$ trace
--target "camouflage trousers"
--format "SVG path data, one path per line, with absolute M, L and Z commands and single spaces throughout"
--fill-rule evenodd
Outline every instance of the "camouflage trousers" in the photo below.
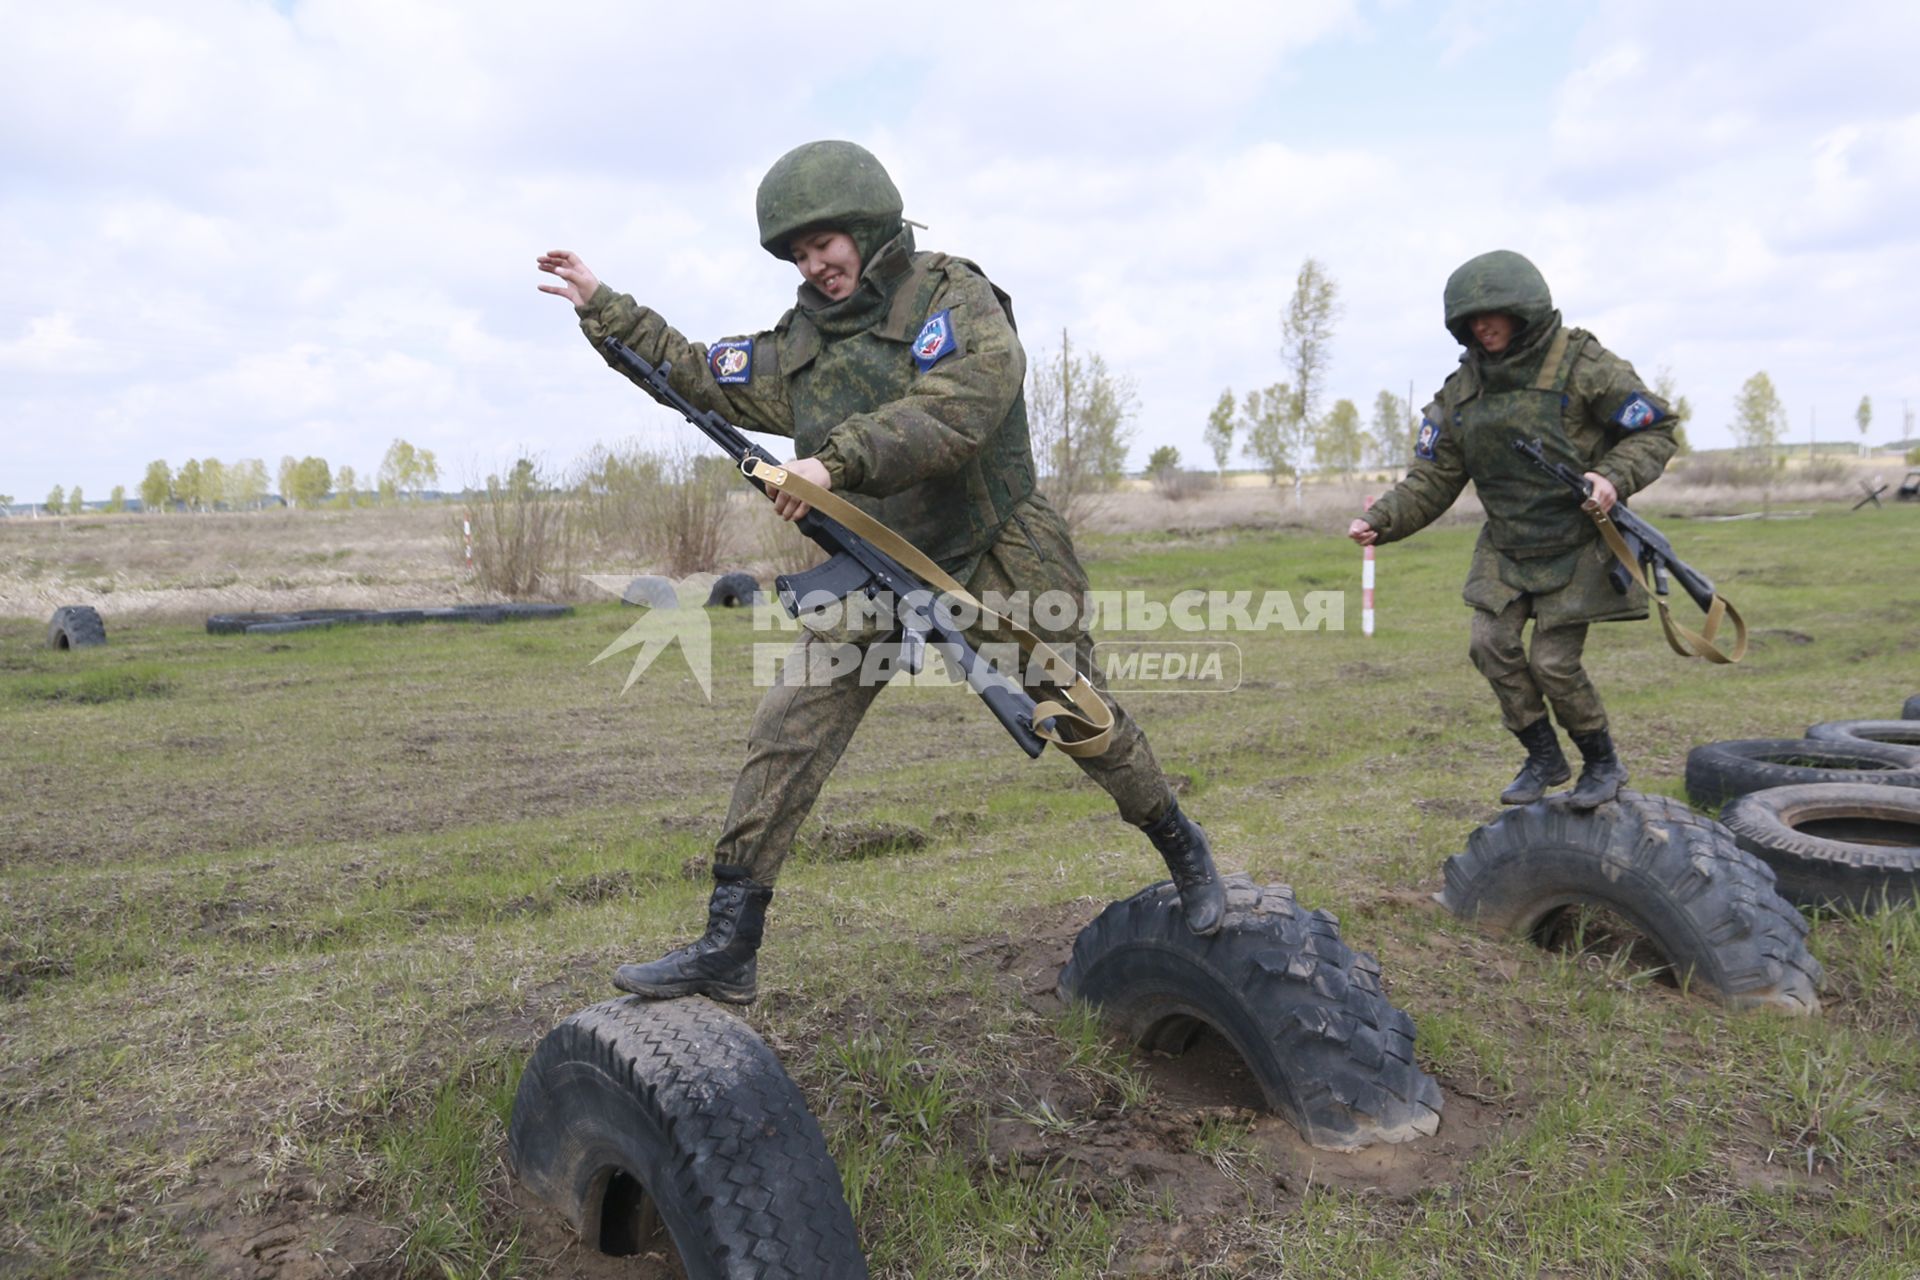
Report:
M 1530 647 L 1523 646 L 1523 628 L 1533 613 L 1533 596 L 1522 594 L 1497 613 L 1474 609 L 1470 655 L 1475 666 L 1489 682 L 1500 705 L 1504 727 L 1516 733 L 1544 717 L 1550 703 L 1556 720 L 1568 733 L 1590 733 L 1607 727 L 1607 718 L 1599 697 L 1581 664 L 1588 628 L 1587 623 L 1571 623 L 1542 630 L 1536 621 Z
M 715 864 L 743 866 L 754 880 L 772 886 L 792 846 L 793 840 L 869 707 L 885 686 L 863 674 L 867 653 L 888 639 L 889 630 L 841 628 L 802 632 L 756 711 L 749 734 L 747 760 L 735 784 L 724 830 L 714 849 Z M 1074 758 L 1074 763 L 1113 797 L 1121 817 L 1136 826 L 1161 818 L 1175 799 L 1142 731 L 1111 696 L 1093 663 L 1093 641 L 1074 620 L 1067 631 L 1047 631 L 1036 613 L 1028 627 L 1089 676 L 1116 719 L 1112 740 L 1100 756 Z M 1060 589 L 1083 598 L 1087 584 L 1060 519 L 1043 502 L 1029 500 L 964 582 L 976 597 Z M 948 696 L 971 700 L 974 695 L 957 685 Z M 993 724 L 982 706 L 976 709 L 983 723 Z

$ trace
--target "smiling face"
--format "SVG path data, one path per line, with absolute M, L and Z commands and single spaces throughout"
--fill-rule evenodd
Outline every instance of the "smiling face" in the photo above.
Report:
M 1512 341 L 1516 326 L 1514 316 L 1500 312 L 1485 312 L 1470 317 L 1468 321 L 1469 328 L 1478 344 L 1490 355 L 1497 356 L 1503 353 Z
M 839 301 L 851 295 L 857 285 L 862 265 L 860 254 L 852 238 L 846 232 L 828 229 L 817 229 L 796 234 L 788 245 L 790 257 L 806 281 L 831 301 Z

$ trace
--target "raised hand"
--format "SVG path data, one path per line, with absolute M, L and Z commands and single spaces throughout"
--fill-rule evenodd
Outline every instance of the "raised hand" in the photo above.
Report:
M 566 298 L 576 307 L 583 307 L 600 285 L 599 279 L 577 254 L 568 250 L 555 250 L 541 255 L 537 260 L 538 269 L 558 277 L 562 284 L 542 284 L 537 287 L 542 291 Z

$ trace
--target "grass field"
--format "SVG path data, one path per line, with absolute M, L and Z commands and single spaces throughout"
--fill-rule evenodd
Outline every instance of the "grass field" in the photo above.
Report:
M 1235 693 L 1139 693 L 1127 700 L 1226 864 L 1338 913 L 1349 944 L 1375 953 L 1447 1101 L 1441 1132 L 1417 1144 L 1340 1156 L 1305 1147 L 1214 1042 L 1172 1061 L 1134 1056 L 1051 990 L 1075 934 L 1104 905 L 1161 875 L 1151 849 L 1063 759 L 1026 760 L 964 691 L 895 688 L 879 701 L 808 824 L 773 906 L 753 1023 L 781 1054 L 826 1129 L 876 1275 L 889 1277 L 1370 1276 L 1920 1276 L 1920 914 L 1818 919 L 1810 939 L 1831 983 L 1818 1019 L 1730 1014 L 1603 949 L 1561 954 L 1483 935 L 1432 905 L 1442 863 L 1492 811 L 1518 757 L 1465 653 L 1468 613 L 1457 599 L 1474 529 L 1450 525 L 1380 553 L 1380 635 L 1360 637 L 1357 550 L 1334 536 L 1276 529 L 1107 534 L 1086 546 L 1095 585 L 1167 598 L 1182 588 L 1348 590 L 1345 631 L 1240 633 L 1245 679 Z M 622 696 L 626 662 L 589 663 L 635 616 L 599 603 L 557 622 L 216 637 L 161 611 L 118 620 L 107 596 L 108 647 L 62 653 L 41 648 L 44 615 L 0 618 L 0 1276 L 668 1276 L 658 1261 L 600 1259 L 510 1183 L 503 1132 L 521 1062 L 556 1019 L 609 995 L 610 968 L 684 940 L 703 920 L 703 858 L 721 819 L 753 705 L 748 614 L 716 613 L 712 702 L 671 655 Z M 1686 749 L 1710 738 L 1795 735 L 1818 719 L 1894 716 L 1920 685 L 1920 509 L 1825 506 L 1800 519 L 1668 523 L 1668 533 L 1753 621 L 1755 649 L 1736 669 L 1681 662 L 1649 622 L 1597 628 L 1588 653 L 1638 788 L 1677 796 Z M 69 582 L 76 535 L 7 530 L 9 562 Z M 331 555 L 328 528 L 363 537 L 356 514 L 312 526 L 306 554 Z

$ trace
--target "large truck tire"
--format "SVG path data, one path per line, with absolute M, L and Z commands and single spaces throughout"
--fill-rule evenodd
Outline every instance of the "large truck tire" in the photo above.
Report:
M 772 1051 L 745 1022 L 702 999 L 660 1001 L 621 997 L 574 1013 L 540 1041 L 521 1079 L 509 1129 L 509 1160 L 524 1186 L 571 1221 L 585 1245 L 629 1257 L 656 1246 L 663 1230 L 690 1280 L 863 1280 L 868 1274 L 838 1173 L 817 1123 Z
M 95 609 L 89 606 L 64 606 L 56 609 L 50 619 L 48 627 L 48 646 L 57 649 L 69 649 L 99 646 L 106 644 L 106 634 L 103 620 Z
M 1736 796 L 1771 787 L 1824 783 L 1872 783 L 1920 788 L 1920 767 L 1912 763 L 1908 750 L 1896 745 L 1858 740 L 1841 742 L 1785 738 L 1712 742 L 1698 746 L 1688 753 L 1684 782 L 1688 797 L 1696 806 L 1714 811 Z
M 1910 720 L 1920 720 L 1920 693 L 1908 697 L 1903 705 L 1902 718 Z
M 1080 933 L 1058 983 L 1062 995 L 1091 1003 L 1132 1042 L 1146 1050 L 1177 1054 L 1189 1047 L 1203 1028 L 1211 1028 L 1235 1049 L 1258 1081 L 1270 1108 L 1289 1119 L 1314 1146 L 1342 1151 L 1434 1134 L 1443 1103 L 1440 1087 L 1414 1062 L 1415 1023 L 1382 994 L 1378 963 L 1342 943 L 1334 916 L 1300 907 L 1286 885 L 1257 885 L 1244 873 L 1224 877 L 1228 908 L 1221 930 L 1204 938 L 1189 931 L 1176 890 L 1166 881 L 1109 906 Z
M 751 606 L 762 597 L 758 582 L 752 575 L 744 572 L 734 572 L 723 575 L 714 582 L 705 606 L 730 608 Z
M 1867 911 L 1920 898 L 1920 790 L 1861 784 L 1811 784 L 1757 791 L 1730 801 L 1721 819 L 1741 847 L 1771 865 L 1784 898 L 1803 906 L 1838 906 Z
M 1804 946 L 1808 924 L 1776 891 L 1774 871 L 1738 846 L 1726 829 L 1672 799 L 1622 790 L 1617 800 L 1590 811 L 1573 810 L 1556 797 L 1511 810 L 1471 833 L 1465 851 L 1446 860 L 1441 901 L 1454 914 L 1499 934 L 1546 940 L 1566 913 L 1586 904 L 1613 911 L 1639 932 L 1665 959 L 1682 985 L 1704 988 L 1732 1007 L 1771 1009 L 1799 1015 L 1817 1012 L 1824 971 Z

